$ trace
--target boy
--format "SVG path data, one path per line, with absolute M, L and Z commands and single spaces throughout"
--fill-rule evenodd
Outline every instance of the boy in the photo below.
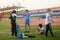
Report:
M 17 18 L 16 12 L 17 11 L 13 10 L 11 15 L 10 16 L 11 23 L 12 29 L 11 27 L 12 33 L 12 37 L 14 37 L 14 35 L 17 36 L 16 24 L 16 16 Z
M 25 12 L 25 32 L 28 32 L 29 34 L 30 30 L 30 17 L 29 10 L 25 10 L 26 14 Z M 28 30 L 27 28 L 28 25 Z
M 39 24 L 39 28 L 37 28 L 37 34 L 44 34 L 44 28 L 42 24 Z
M 47 9 L 46 18 L 45 22 L 46 28 L 46 34 L 44 35 L 48 36 L 48 31 L 50 31 L 51 35 L 54 36 L 52 29 L 51 22 L 51 21 L 54 22 L 51 18 L 51 9 Z

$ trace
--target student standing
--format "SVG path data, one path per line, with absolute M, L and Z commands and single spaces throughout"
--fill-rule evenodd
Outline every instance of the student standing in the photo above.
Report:
M 12 37 L 14 37 L 14 35 L 17 36 L 17 32 L 16 25 L 16 16 L 17 18 L 16 12 L 17 11 L 13 10 L 11 16 L 10 14 L 11 23 L 12 29 L 11 27 L 12 33 Z
M 25 16 L 25 32 L 28 32 L 29 34 L 30 30 L 30 17 L 29 10 L 25 10 L 26 13 L 24 14 Z M 27 27 L 28 25 L 28 29 Z

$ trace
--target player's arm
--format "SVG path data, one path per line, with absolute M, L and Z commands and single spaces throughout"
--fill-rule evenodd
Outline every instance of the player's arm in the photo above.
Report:
M 23 16 L 24 17 L 27 15 L 24 13 Z
M 52 18 L 52 13 L 51 15 L 51 20 L 54 24 L 54 20 Z
M 9 17 L 4 17 L 10 19 L 13 17 L 11 16 Z
M 54 24 L 54 20 L 52 19 L 51 20 Z

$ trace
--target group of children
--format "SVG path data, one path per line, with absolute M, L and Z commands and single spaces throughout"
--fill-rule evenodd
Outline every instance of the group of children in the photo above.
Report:
M 45 20 L 46 28 L 46 33 L 44 30 L 44 26 L 41 24 L 39 24 L 39 28 L 37 28 L 37 33 L 35 34 L 44 34 L 44 32 L 47 37 L 48 35 L 48 31 L 50 31 L 52 36 L 54 36 L 53 31 L 52 33 L 51 22 L 51 17 L 49 13 L 52 11 L 49 9 L 47 11 L 48 13 L 46 15 L 46 22 Z M 16 11 L 14 9 L 10 17 L 11 21 L 12 31 L 12 36 L 14 36 L 14 33 L 16 37 L 17 35 L 17 29 L 19 29 L 19 28 L 18 26 L 16 30 L 16 17 L 17 19 Z M 29 33 L 30 31 L 30 15 L 28 10 L 27 9 L 25 15 L 24 13 L 25 19 L 25 32 Z M 28 28 L 26 27 L 29 26 Z
M 11 15 L 10 16 L 11 24 L 12 28 L 11 29 L 12 33 L 12 37 L 14 37 L 14 35 L 17 36 L 18 31 L 16 30 L 19 30 L 19 27 L 16 22 L 17 14 L 16 16 L 16 12 L 17 11 L 13 10 Z M 26 16 L 25 25 L 25 29 L 27 30 L 24 31 L 29 33 L 30 31 L 30 19 L 29 14 L 25 14 Z M 37 30 L 37 34 L 43 34 L 44 32 L 44 28 L 42 24 L 39 24 L 39 28 Z M 28 31 L 26 25 L 27 27 L 27 24 L 29 27 Z M 25 11 L 28 13 L 28 10 Z

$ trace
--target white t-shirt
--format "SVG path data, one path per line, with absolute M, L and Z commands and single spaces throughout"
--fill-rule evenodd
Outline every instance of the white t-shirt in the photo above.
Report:
M 14 16 L 18 17 L 17 16 L 16 14 L 12 14 L 13 18 Z
M 44 27 L 41 27 L 40 30 L 44 31 Z
M 49 24 L 51 21 L 51 17 L 49 13 L 47 13 L 46 16 L 45 25 Z

